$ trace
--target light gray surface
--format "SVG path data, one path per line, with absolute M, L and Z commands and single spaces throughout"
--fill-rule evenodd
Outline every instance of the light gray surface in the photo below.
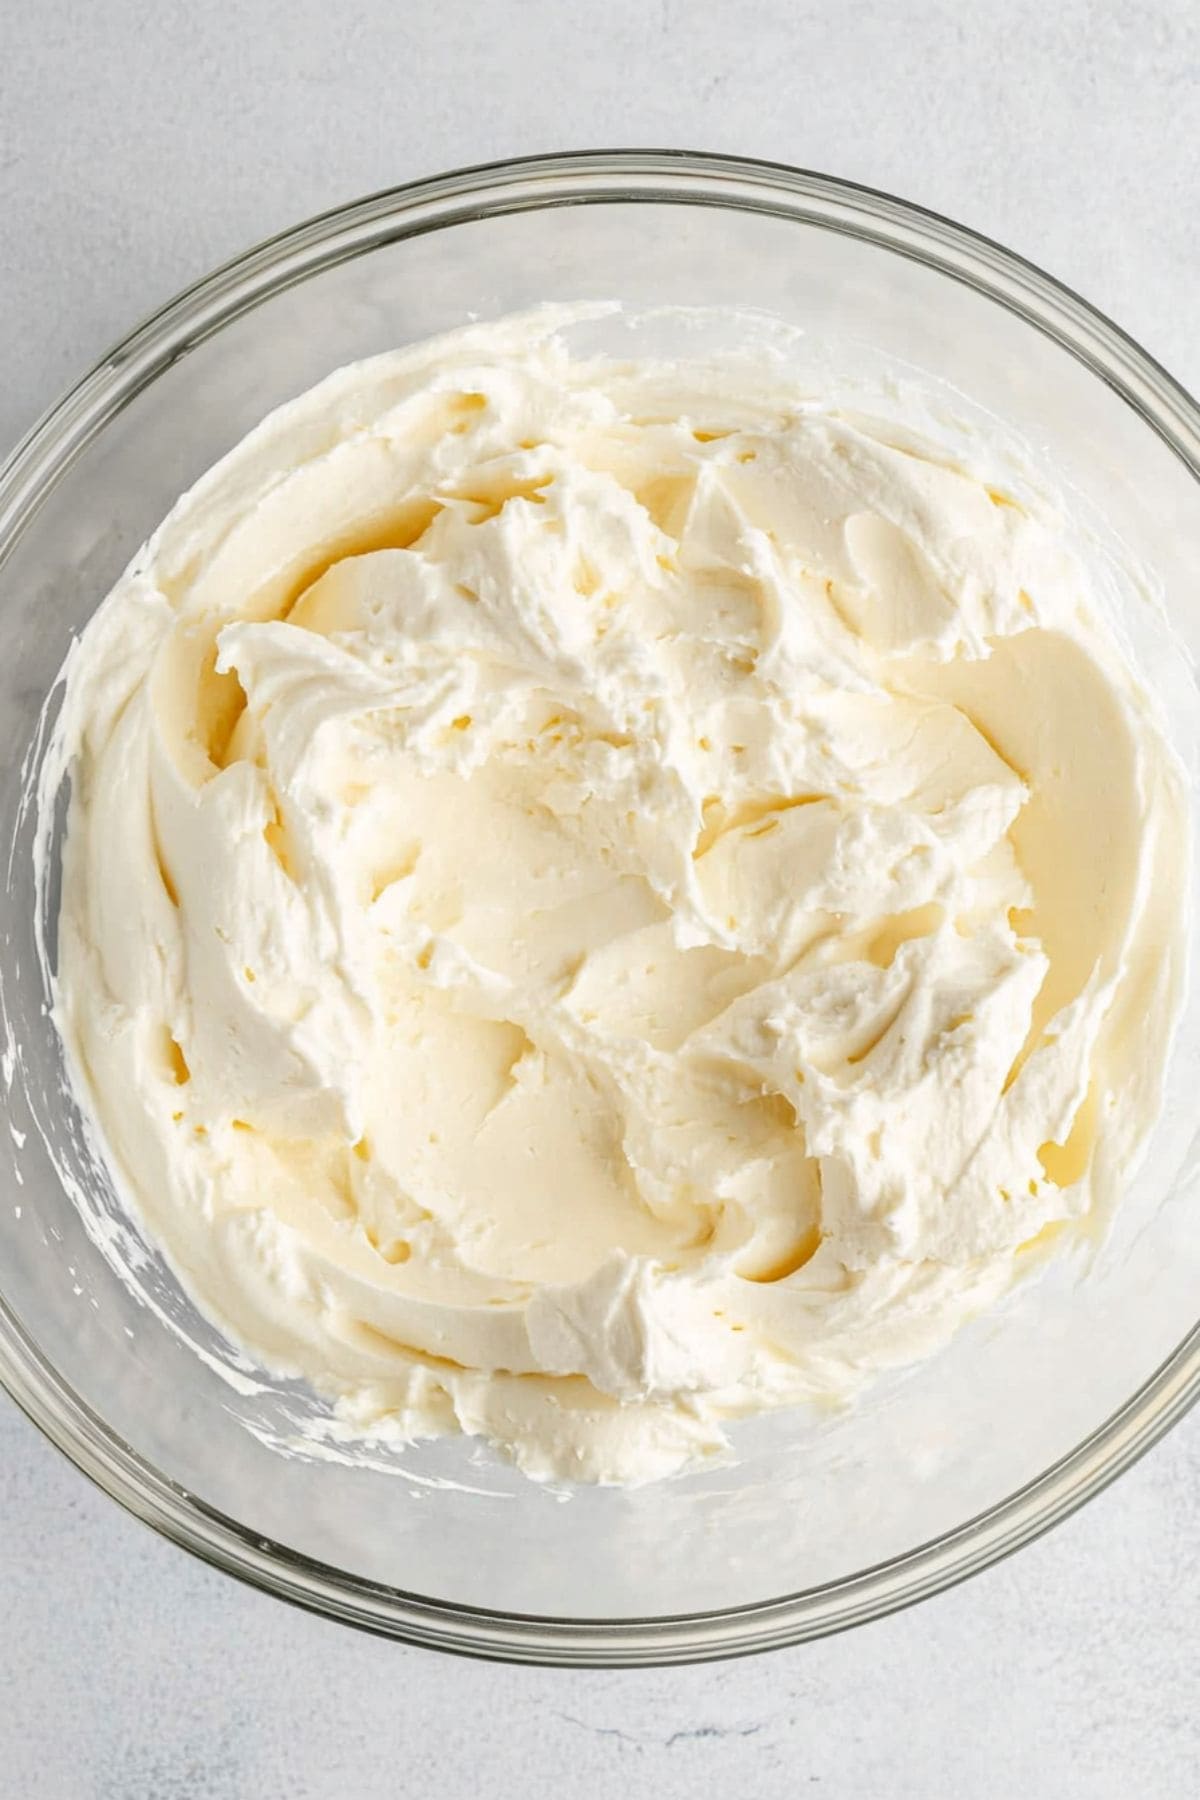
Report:
M 629 142 L 738 151 L 823 168 L 907 195 L 1008 242 L 1088 295 L 1193 387 L 1200 385 L 1200 17 L 1192 0 L 1138 5 L 948 0 L 812 5 L 789 0 L 442 1 L 435 6 L 259 0 L 255 6 L 6 4 L 0 4 L 0 449 L 116 336 L 175 289 L 254 239 L 354 194 L 460 163 L 537 150 Z M 205 1570 L 121 1515 L 4 1406 L 0 1427 L 0 1794 L 69 1800 L 354 1800 L 373 1795 L 674 1796 L 726 1792 L 766 1800 L 812 1791 L 854 1800 L 1006 1800 L 1007 1795 L 1172 1800 L 1200 1791 L 1196 1618 L 1200 1599 L 1200 1420 L 1193 1419 L 1084 1514 L 1012 1561 L 918 1610 L 822 1645 L 714 1669 L 595 1675 L 474 1666 L 379 1643 L 300 1615 Z

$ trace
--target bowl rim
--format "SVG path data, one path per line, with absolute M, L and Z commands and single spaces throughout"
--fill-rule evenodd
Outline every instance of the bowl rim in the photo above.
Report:
M 179 292 L 132 330 L 35 423 L 0 466 L 0 563 L 46 495 L 88 442 L 165 369 L 222 326 L 295 282 L 382 244 L 484 218 L 569 204 L 652 202 L 763 212 L 863 239 L 933 268 L 1012 311 L 1074 356 L 1133 409 L 1200 483 L 1200 407 L 1179 382 L 1119 327 L 1064 284 L 998 243 L 939 214 L 870 187 L 780 163 L 682 150 L 602 149 L 537 155 L 473 165 L 386 189 L 328 210 L 264 240 Z M 217 1568 L 305 1609 L 405 1642 L 476 1657 L 567 1666 L 627 1666 L 698 1662 L 782 1647 L 869 1621 L 942 1591 L 999 1560 L 1069 1516 L 1147 1451 L 1200 1398 L 1200 1321 L 1119 1410 L 1086 1439 L 1019 1490 L 945 1534 L 847 1578 L 738 1608 L 641 1618 L 571 1618 L 492 1611 L 366 1581 L 262 1537 L 182 1488 L 120 1438 L 56 1371 L 0 1294 L 0 1383 L 42 1433 L 105 1493 L 162 1535 Z

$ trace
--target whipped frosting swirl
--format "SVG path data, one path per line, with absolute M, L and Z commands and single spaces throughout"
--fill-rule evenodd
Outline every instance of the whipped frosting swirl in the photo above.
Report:
M 90 624 L 72 658 L 59 738 L 74 767 L 60 919 L 57 1012 L 86 1099 L 128 1193 L 204 1307 L 274 1370 L 302 1373 L 335 1397 L 346 1430 L 405 1438 L 456 1429 L 486 1435 L 534 1475 L 639 1482 L 725 1453 L 727 1422 L 750 1411 L 853 1393 L 874 1370 L 923 1355 L 1009 1286 L 1032 1246 L 1103 1210 L 1152 1122 L 1177 976 L 1183 832 L 1175 768 L 1059 523 L 1034 502 L 978 479 L 928 442 L 791 391 L 778 368 L 573 360 L 549 315 L 474 330 L 343 370 L 271 417 L 182 499 Z

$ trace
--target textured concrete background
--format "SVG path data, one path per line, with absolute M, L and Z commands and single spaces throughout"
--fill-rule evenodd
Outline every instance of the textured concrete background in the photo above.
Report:
M 1012 245 L 1089 295 L 1195 389 L 1200 383 L 1200 15 L 1193 1 L 860 0 L 858 5 L 728 0 L 440 0 L 440 5 L 262 0 L 251 6 L 110 1 L 104 8 L 0 0 L 0 450 L 119 333 L 181 285 L 256 238 L 355 194 L 455 164 L 544 149 L 639 142 L 736 151 L 827 169 L 932 205 Z M 122 1515 L 3 1406 L 0 1436 L 0 1794 L 60 1800 L 355 1800 L 374 1795 L 497 1796 L 742 1794 L 760 1800 L 811 1792 L 855 1800 L 1127 1800 L 1187 1800 L 1200 1790 L 1200 1420 L 1194 1419 L 1085 1513 L 1014 1560 L 918 1610 L 830 1642 L 763 1659 L 699 1670 L 592 1675 L 469 1665 L 376 1642 L 289 1611 L 202 1568 Z

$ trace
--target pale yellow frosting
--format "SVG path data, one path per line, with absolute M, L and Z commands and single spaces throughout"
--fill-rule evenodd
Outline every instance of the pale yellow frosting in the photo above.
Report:
M 777 368 L 573 361 L 543 317 L 476 330 L 346 369 L 271 417 L 180 502 L 86 630 L 71 663 L 60 737 L 75 766 L 62 901 L 57 1015 L 87 1100 L 131 1198 L 203 1305 L 272 1369 L 303 1373 L 336 1397 L 346 1429 L 407 1438 L 457 1428 L 492 1438 L 533 1474 L 635 1482 L 723 1453 L 731 1417 L 855 1390 L 873 1370 L 922 1355 L 1010 1285 L 1031 1240 L 1111 1198 L 1154 1116 L 1176 977 L 1183 837 L 1175 769 L 1057 522 L 911 438 L 791 393 Z

